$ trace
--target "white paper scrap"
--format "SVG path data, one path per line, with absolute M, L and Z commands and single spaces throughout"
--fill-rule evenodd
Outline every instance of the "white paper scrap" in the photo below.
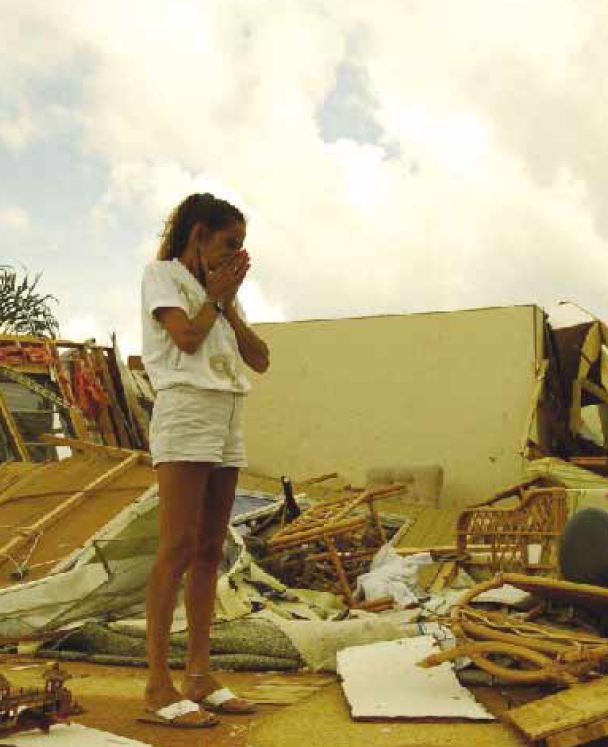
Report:
M 59 724 L 51 727 L 50 732 L 46 735 L 40 731 L 25 732 L 6 738 L 9 743 L 18 747 L 152 747 L 148 744 L 110 733 L 86 727 L 79 724 L 73 723 L 69 725 Z

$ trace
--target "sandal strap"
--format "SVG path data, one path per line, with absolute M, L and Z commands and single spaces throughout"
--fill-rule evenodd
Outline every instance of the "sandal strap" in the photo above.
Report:
M 163 707 L 155 711 L 157 716 L 168 721 L 173 721 L 178 718 L 187 714 L 200 711 L 198 704 L 191 700 L 187 699 L 183 699 Z
M 230 700 L 236 699 L 237 696 L 228 688 L 226 687 L 216 690 L 204 697 L 203 703 L 214 707 L 218 707 Z

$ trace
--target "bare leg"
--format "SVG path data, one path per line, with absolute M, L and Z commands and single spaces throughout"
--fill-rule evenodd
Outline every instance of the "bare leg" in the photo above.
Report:
M 194 558 L 188 574 L 185 597 L 189 634 L 189 653 L 186 671 L 193 673 L 209 672 L 210 667 L 210 628 L 213 616 L 217 583 L 217 570 L 223 554 L 223 548 L 235 495 L 238 478 L 238 468 L 222 468 L 213 470 L 210 476 L 202 510 L 199 515 Z
M 197 530 L 197 541 L 194 559 L 189 571 L 185 599 L 188 618 L 189 642 L 189 653 L 184 686 L 184 693 L 194 700 L 199 700 L 210 692 L 209 682 L 197 677 L 188 677 L 194 674 L 205 674 L 210 672 L 210 630 L 214 609 L 217 581 L 217 570 L 221 559 L 232 507 L 234 502 L 238 476 L 238 468 L 220 468 L 212 471 L 209 479 Z M 230 710 L 250 710 L 251 704 L 235 697 L 229 702 Z
M 181 695 L 173 685 L 168 663 L 168 655 L 170 631 L 178 590 L 182 576 L 193 560 L 196 546 L 196 524 L 192 519 L 201 512 L 211 465 L 207 463 L 174 462 L 158 465 L 159 496 L 159 544 L 157 558 L 149 578 L 147 592 L 147 631 L 149 672 L 146 690 L 146 704 L 154 710 L 182 699 Z

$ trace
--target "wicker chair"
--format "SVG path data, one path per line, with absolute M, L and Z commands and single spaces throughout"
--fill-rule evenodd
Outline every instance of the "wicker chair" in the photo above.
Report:
M 567 494 L 563 488 L 532 488 L 530 482 L 501 493 L 486 503 L 465 510 L 458 517 L 456 532 L 457 550 L 460 555 L 471 555 L 462 563 L 466 567 L 478 567 L 487 569 L 493 573 L 504 571 L 558 575 L 558 558 L 559 540 L 567 519 Z M 515 505 L 501 506 L 496 503 L 515 500 Z M 468 551 L 474 545 L 474 553 Z

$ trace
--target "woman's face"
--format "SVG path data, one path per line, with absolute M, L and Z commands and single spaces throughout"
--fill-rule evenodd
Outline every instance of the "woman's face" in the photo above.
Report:
M 220 229 L 202 238 L 201 243 L 201 253 L 208 266 L 212 271 L 216 269 L 230 256 L 237 252 L 242 248 L 246 233 L 246 227 L 241 221 L 235 221 L 228 227 L 224 229 Z

